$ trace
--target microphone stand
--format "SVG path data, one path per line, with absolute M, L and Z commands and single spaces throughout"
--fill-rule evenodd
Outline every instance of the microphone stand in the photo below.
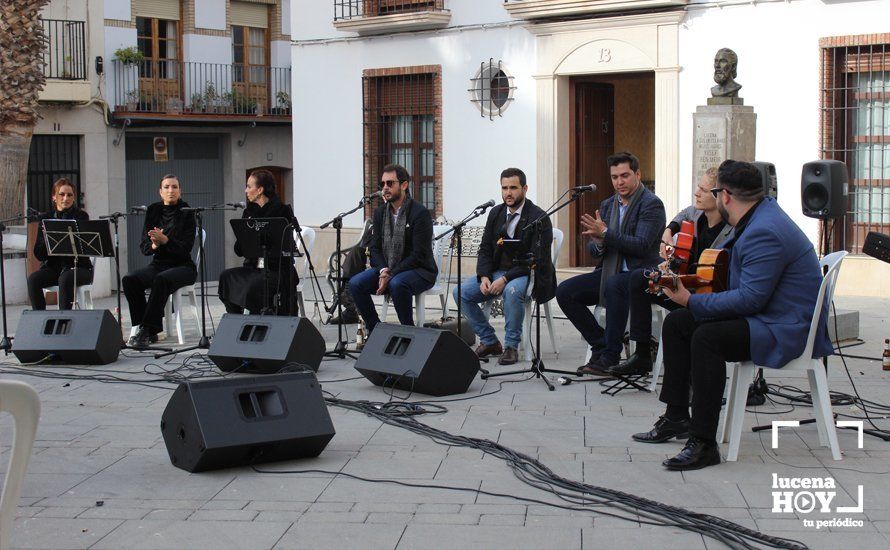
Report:
M 461 306 L 462 292 L 461 258 L 462 252 L 462 230 L 469 222 L 484 214 L 490 206 L 488 205 L 483 205 L 474 209 L 469 215 L 459 222 L 453 225 L 451 229 L 436 237 L 433 241 L 437 241 L 453 233 L 453 244 L 456 243 L 457 259 L 457 335 L 462 338 L 462 304 Z
M 336 357 L 342 359 L 348 356 L 353 359 L 357 358 L 352 350 L 347 350 L 347 341 L 344 340 L 343 335 L 342 292 L 343 294 L 341 247 L 341 235 L 343 218 L 355 212 L 370 203 L 371 199 L 370 196 L 364 196 L 356 207 L 348 211 L 339 214 L 331 220 L 321 225 L 319 229 L 325 229 L 332 224 L 336 231 L 336 239 L 335 252 L 337 260 L 337 315 L 341 321 L 338 325 L 338 340 L 333 350 L 325 353 L 325 357 Z
M 0 299 L 2 299 L 2 314 L 3 334 L 2 341 L 0 341 L 0 349 L 2 349 L 5 355 L 9 355 L 12 345 L 12 341 L 13 337 L 8 337 L 7 314 L 7 305 L 5 289 L 5 264 L 3 242 L 3 234 L 7 228 L 6 223 L 10 222 L 19 221 L 27 217 L 23 215 L 19 215 L 5 220 L 0 221 Z
M 116 315 L 123 339 L 122 313 L 121 296 L 120 254 L 119 253 L 119 219 L 128 215 L 121 212 L 115 212 L 111 214 L 99 217 L 99 219 L 109 219 L 114 227 L 114 238 L 116 286 L 117 300 Z M 136 211 L 131 211 L 132 215 Z M 125 342 L 124 340 L 122 347 Z
M 237 210 L 237 207 L 231 207 L 223 205 L 215 205 L 208 207 L 184 207 L 181 211 L 194 212 L 197 223 L 197 235 L 199 243 L 199 251 L 200 259 L 199 272 L 201 299 L 201 336 L 197 345 L 188 347 L 181 349 L 175 349 L 159 354 L 154 354 L 156 359 L 184 352 L 192 351 L 197 349 L 208 350 L 210 346 L 210 339 L 207 335 L 206 328 L 206 302 L 205 279 L 205 266 L 206 262 L 204 249 L 203 226 L 203 219 L 201 213 L 205 211 L 232 210 Z M 178 288 L 173 292 L 179 292 Z
M 535 314 L 536 318 L 534 356 L 531 366 L 527 369 L 520 369 L 511 371 L 494 373 L 483 372 L 480 377 L 484 380 L 490 378 L 518 374 L 533 374 L 535 378 L 541 379 L 546 385 L 549 391 L 554 391 L 555 387 L 545 375 L 547 373 L 565 374 L 575 376 L 576 372 L 547 369 L 541 357 L 541 346 L 540 301 L 535 300 Z M 534 228 L 536 235 L 535 251 L 529 253 L 529 260 L 523 261 L 529 263 L 529 277 L 525 292 L 528 296 L 528 289 L 532 284 L 536 265 L 550 252 L 543 250 L 542 235 L 542 222 L 560 210 L 579 199 L 585 191 L 575 189 L 568 200 L 557 206 L 549 209 L 536 219 L 530 222 L 520 230 L 524 233 L 529 228 Z

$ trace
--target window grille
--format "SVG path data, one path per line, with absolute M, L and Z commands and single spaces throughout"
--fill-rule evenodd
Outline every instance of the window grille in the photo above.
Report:
M 378 190 L 382 168 L 389 163 L 398 163 L 406 168 L 410 176 L 409 190 L 413 198 L 423 204 L 435 216 L 441 211 L 439 185 L 440 160 L 437 156 L 440 140 L 438 123 L 440 88 L 438 76 L 432 73 L 418 73 L 381 76 L 364 76 L 363 82 L 364 120 L 364 177 L 366 194 Z
M 347 20 L 357 18 L 390 15 L 409 12 L 428 11 L 433 11 L 437 12 L 444 11 L 444 0 L 334 0 L 334 20 Z
M 58 179 L 65 176 L 75 185 L 75 192 L 78 197 L 77 204 L 83 207 L 80 195 L 80 175 L 81 171 L 80 160 L 80 136 L 74 135 L 33 135 L 31 142 L 28 162 L 27 185 L 27 202 L 28 206 L 42 212 L 48 211 L 52 208 L 51 193 L 53 183 Z
M 472 100 L 479 109 L 482 117 L 488 116 L 492 121 L 496 115 L 500 117 L 512 101 L 515 89 L 513 85 L 513 77 L 508 73 L 500 60 L 496 62 L 492 58 L 487 62 L 481 62 L 480 68 L 475 77 L 471 79 L 471 88 L 467 91 L 471 93 Z
M 847 165 L 850 180 L 846 216 L 837 222 L 832 235 L 835 249 L 844 249 L 859 254 L 868 231 L 890 232 L 890 44 L 886 44 L 846 45 L 839 47 L 822 47 L 822 62 L 821 157 L 827 159 L 840 160 Z M 854 42 L 860 37 L 840 37 L 845 43 Z

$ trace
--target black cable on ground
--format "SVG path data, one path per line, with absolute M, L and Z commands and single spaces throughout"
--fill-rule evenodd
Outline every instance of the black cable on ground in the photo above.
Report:
M 460 446 L 476 449 L 507 462 L 516 477 L 530 486 L 544 490 L 564 501 L 586 510 L 594 509 L 603 514 L 599 507 L 611 507 L 645 518 L 655 524 L 672 526 L 698 533 L 724 543 L 733 548 L 755 548 L 759 545 L 768 547 L 802 549 L 807 547 L 798 541 L 770 536 L 714 516 L 698 513 L 616 490 L 590 485 L 560 477 L 537 459 L 515 451 L 490 440 L 454 435 L 419 422 L 409 415 L 395 414 L 366 402 L 345 400 L 330 396 L 325 398 L 329 405 L 363 413 L 384 423 L 402 428 L 447 446 Z M 627 519 L 627 515 L 611 514 Z

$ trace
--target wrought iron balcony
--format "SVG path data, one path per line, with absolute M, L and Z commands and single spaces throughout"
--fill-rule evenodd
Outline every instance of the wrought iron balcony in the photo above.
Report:
M 619 12 L 687 5 L 689 0 L 504 0 L 504 7 L 512 16 L 521 19 L 541 19 L 559 17 L 568 17 L 601 14 L 611 12 Z
M 115 116 L 131 118 L 231 119 L 265 117 L 290 118 L 291 108 L 291 69 L 286 67 L 253 66 L 237 64 L 232 65 L 172 60 L 147 60 L 127 65 L 115 59 L 113 63 L 114 79 L 112 93 Z
M 43 74 L 50 79 L 73 80 L 84 80 L 88 79 L 86 46 L 85 37 L 85 22 L 64 20 L 41 19 L 41 25 L 47 40 L 47 47 L 43 53 Z
M 377 34 L 381 33 L 440 28 L 447 26 L 450 20 L 451 14 L 445 7 L 445 0 L 334 0 L 334 26 L 339 30 L 355 32 L 362 34 Z

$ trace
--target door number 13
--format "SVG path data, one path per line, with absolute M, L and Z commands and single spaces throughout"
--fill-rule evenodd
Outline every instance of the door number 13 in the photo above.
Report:
M 612 57 L 611 50 L 607 48 L 600 49 L 600 53 L 598 63 L 607 63 L 611 61 Z

